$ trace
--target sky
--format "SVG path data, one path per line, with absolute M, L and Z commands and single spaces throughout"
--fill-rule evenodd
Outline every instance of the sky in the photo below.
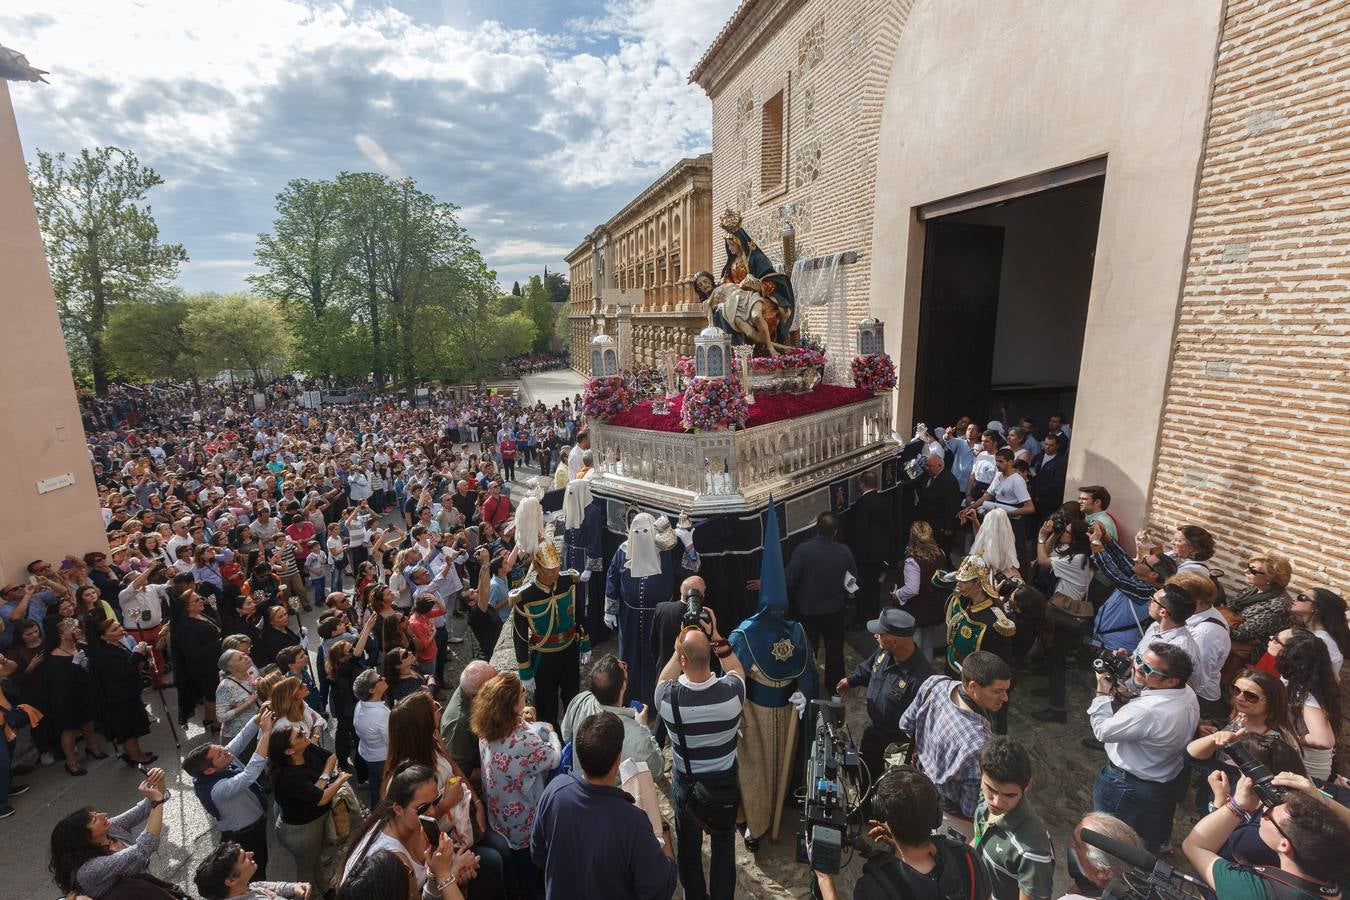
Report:
M 131 150 L 166 180 L 149 198 L 163 241 L 183 243 L 189 255 L 177 282 L 184 290 L 230 292 L 246 289 L 257 233 L 271 230 L 275 196 L 291 178 L 328 179 L 345 170 L 412 176 L 423 190 L 460 207 L 459 216 L 503 286 L 549 269 L 567 271 L 563 256 L 675 162 L 710 148 L 711 105 L 699 86 L 687 84 L 687 74 L 737 6 L 737 0 L 522 0 L 510 3 L 463 0 L 43 0 L 41 4 L 0 5 L 0 43 L 24 53 L 35 67 L 50 70 L 49 84 L 10 84 L 25 156 L 110 144 Z

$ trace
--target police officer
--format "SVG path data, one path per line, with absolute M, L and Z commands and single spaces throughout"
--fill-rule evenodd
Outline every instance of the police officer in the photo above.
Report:
M 914 699 L 922 682 L 934 674 L 931 664 L 918 649 L 913 637 L 917 626 L 912 615 L 900 609 L 888 609 L 867 623 L 867 630 L 874 635 L 880 650 L 860 663 L 849 677 L 840 680 L 835 688 L 837 695 L 844 696 L 850 686 L 866 686 L 869 720 L 863 732 L 859 752 L 873 784 L 883 773 L 883 752 L 888 744 L 900 740 L 902 733 L 898 726 L 901 715 Z

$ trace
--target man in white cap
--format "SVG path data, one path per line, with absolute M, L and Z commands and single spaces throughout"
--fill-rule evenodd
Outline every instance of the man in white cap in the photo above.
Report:
M 673 597 L 676 585 L 678 554 L 673 551 L 680 541 L 668 528 L 659 539 L 656 521 L 649 513 L 638 513 L 630 523 L 627 540 L 619 548 L 610 562 L 605 585 L 605 625 L 619 630 L 620 658 L 627 667 L 630 687 L 628 696 L 649 705 L 653 703 L 657 673 L 650 644 L 656 605 Z

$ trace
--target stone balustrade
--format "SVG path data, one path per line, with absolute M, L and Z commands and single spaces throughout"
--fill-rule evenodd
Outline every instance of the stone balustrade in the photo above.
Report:
M 689 433 L 656 431 L 593 423 L 590 428 L 597 467 L 595 489 L 670 510 L 686 511 L 694 516 L 750 510 L 762 507 L 771 493 L 780 499 L 816 487 L 894 452 L 889 393 L 838 408 L 738 431 Z

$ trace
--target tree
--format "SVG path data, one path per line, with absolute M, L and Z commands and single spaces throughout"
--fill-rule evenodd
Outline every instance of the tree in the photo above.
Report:
M 521 286 L 519 281 L 514 281 L 512 289 L 511 294 L 518 297 L 523 296 Z
M 302 301 L 317 321 L 344 286 L 344 272 L 350 259 L 349 238 L 341 217 L 343 207 L 341 194 L 335 182 L 294 179 L 277 195 L 274 234 L 259 234 L 254 256 L 262 272 L 249 276 L 249 282 L 259 294 L 275 298 L 286 304 Z
M 209 358 L 198 352 L 186 325 L 195 309 L 208 301 L 200 299 L 189 299 L 174 290 L 150 301 L 135 301 L 119 304 L 110 314 L 103 344 L 109 360 L 121 374 L 135 380 L 167 379 L 191 382 L 200 401 L 199 381 L 220 371 Z
M 263 382 L 267 373 L 275 373 L 285 368 L 289 360 L 290 338 L 284 317 L 273 302 L 242 295 L 231 295 L 214 299 L 193 307 L 184 324 L 191 345 L 203 360 L 220 369 L 247 369 L 255 383 Z
M 381 216 L 381 197 L 389 179 L 374 173 L 355 173 L 343 172 L 336 178 L 343 218 L 349 236 L 351 253 L 346 272 L 347 280 L 363 299 L 362 313 L 369 328 L 372 352 L 372 371 L 377 385 L 383 385 L 386 370 L 382 345 L 380 280 Z
M 438 271 L 433 279 L 432 290 L 441 300 L 436 309 L 444 316 L 436 333 L 442 334 L 441 350 L 448 375 L 454 379 L 474 379 L 494 373 L 499 361 L 528 352 L 536 339 L 535 324 L 528 315 L 516 308 L 514 294 L 500 295 L 496 283 L 496 276 L 479 258 L 473 265 L 461 267 L 455 274 L 452 282 L 442 281 L 446 273 Z
M 555 312 L 541 276 L 536 275 L 529 278 L 525 291 L 524 311 L 534 324 L 534 336 L 533 349 L 537 352 L 547 351 L 554 326 Z
M 53 286 L 67 342 L 82 351 L 71 356 L 73 364 L 86 359 L 96 394 L 106 394 L 108 383 L 108 360 L 104 342 L 109 313 L 118 303 L 134 300 L 153 286 L 172 280 L 188 254 L 180 244 L 160 244 L 158 228 L 145 198 L 150 189 L 164 183 L 158 174 L 138 162 L 134 153 L 114 147 L 83 148 L 76 160 L 38 150 L 36 167 L 30 167 L 29 175 L 52 276 Z
M 547 293 L 551 303 L 560 304 L 566 302 L 570 296 L 570 286 L 565 275 L 557 272 L 549 272 L 546 266 L 543 278 L 543 286 Z

